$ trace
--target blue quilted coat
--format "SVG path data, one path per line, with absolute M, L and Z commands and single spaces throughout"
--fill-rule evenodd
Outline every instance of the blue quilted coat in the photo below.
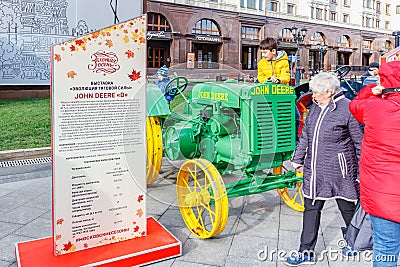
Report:
M 344 97 L 343 92 L 335 94 L 325 108 L 321 108 L 317 104 L 313 104 L 307 117 L 303 130 L 292 159 L 292 162 L 303 165 L 304 174 L 303 191 L 304 197 L 315 200 L 318 199 L 323 200 L 337 198 L 353 201 L 358 199 L 359 193 L 359 185 L 358 178 L 359 172 L 358 165 L 362 136 L 360 125 L 351 114 L 348 107 L 350 101 Z

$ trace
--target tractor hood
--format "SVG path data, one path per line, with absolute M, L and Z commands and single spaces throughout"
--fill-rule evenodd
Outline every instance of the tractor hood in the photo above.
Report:
M 192 100 L 200 104 L 212 105 L 216 101 L 220 101 L 223 106 L 234 108 L 240 108 L 240 99 L 249 99 L 260 96 L 271 95 L 279 96 L 280 95 L 291 95 L 295 96 L 295 91 L 293 87 L 285 85 L 268 82 L 267 83 L 259 84 L 240 82 L 228 80 L 224 82 L 208 82 L 199 84 L 193 87 L 192 94 Z

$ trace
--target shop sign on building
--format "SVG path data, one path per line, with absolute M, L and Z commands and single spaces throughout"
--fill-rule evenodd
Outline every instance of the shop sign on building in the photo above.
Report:
M 205 42 L 220 43 L 222 42 L 222 38 L 219 36 L 200 35 L 195 35 L 195 40 L 198 41 Z
M 352 48 L 346 47 L 340 47 L 339 46 L 338 51 L 343 52 L 353 52 Z
M 159 31 L 153 32 L 155 31 L 149 31 L 147 34 L 147 40 L 156 39 L 172 39 L 171 34 L 172 33 L 163 31 Z

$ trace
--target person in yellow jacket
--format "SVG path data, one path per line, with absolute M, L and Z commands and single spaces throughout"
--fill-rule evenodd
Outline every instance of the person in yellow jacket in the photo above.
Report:
M 290 79 L 290 72 L 288 58 L 286 51 L 278 51 L 277 41 L 273 38 L 268 37 L 262 41 L 259 46 L 262 58 L 257 64 L 258 70 L 258 82 L 263 83 L 270 79 L 273 83 L 287 84 L 288 86 Z

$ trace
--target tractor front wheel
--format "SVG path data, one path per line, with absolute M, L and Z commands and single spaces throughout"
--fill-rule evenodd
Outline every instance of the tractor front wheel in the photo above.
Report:
M 301 189 L 302 183 L 298 181 L 295 188 L 288 188 L 288 187 L 281 189 L 277 189 L 277 191 L 281 198 L 284 202 L 287 205 L 291 208 L 297 211 L 302 212 L 304 211 L 304 198 Z M 275 174 L 282 174 L 282 167 L 278 167 L 273 169 L 274 173 Z
M 204 239 L 216 236 L 223 231 L 226 225 L 228 217 L 228 199 L 225 186 L 221 176 L 219 172 L 212 163 L 204 159 L 195 159 L 191 160 L 187 160 L 180 168 L 177 179 L 177 196 L 179 208 L 183 219 L 190 231 L 198 237 Z
M 146 117 L 146 127 L 147 149 L 147 166 L 146 164 L 147 173 L 146 180 L 147 184 L 152 184 L 157 178 L 159 174 L 161 166 L 162 158 L 162 136 L 161 125 L 160 121 L 158 117 Z

